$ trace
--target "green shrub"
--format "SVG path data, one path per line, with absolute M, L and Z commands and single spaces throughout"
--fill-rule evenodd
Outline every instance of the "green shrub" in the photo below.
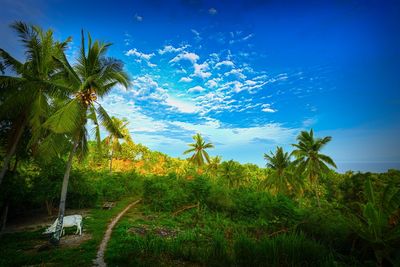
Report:
M 230 195 L 230 191 L 226 188 L 221 186 L 215 186 L 211 187 L 209 195 L 206 201 L 206 206 L 207 204 L 208 208 L 214 211 L 218 211 L 227 212 L 231 211 L 233 207 L 233 203 L 232 199 Z
M 126 196 L 136 195 L 140 194 L 142 186 L 142 180 L 138 174 L 134 172 L 118 173 L 111 173 L 107 172 L 97 173 L 97 177 L 95 180 L 96 187 L 102 200 L 107 201 L 116 201 Z
M 204 176 L 195 176 L 194 180 L 184 181 L 184 185 L 186 183 L 190 193 L 189 198 L 195 202 L 199 201 L 197 202 L 205 203 L 207 198 L 209 197 L 211 186 L 210 182 L 208 178 Z
M 144 181 L 143 188 L 143 199 L 144 203 L 148 205 L 152 210 L 159 211 L 173 211 L 186 204 L 188 204 L 189 198 L 188 192 L 183 189 L 176 176 L 166 176 L 164 177 L 160 177 L 148 179 Z
M 233 215 L 241 219 L 251 219 L 262 218 L 273 224 L 280 226 L 289 226 L 297 222 L 300 218 L 298 210 L 295 205 L 294 202 L 285 196 L 281 195 L 273 196 L 266 192 L 259 192 L 246 188 L 242 188 L 232 192 L 232 196 L 234 204 L 232 211 Z
M 269 201 L 270 196 L 265 193 L 260 192 L 256 192 L 247 188 L 242 188 L 232 191 L 232 196 L 234 205 L 232 209 L 233 215 L 239 217 L 243 219 L 252 219 L 256 218 L 261 214 L 262 210 Z
M 70 208 L 81 208 L 94 207 L 98 199 L 98 193 L 93 185 L 93 181 L 89 180 L 89 178 L 78 171 L 72 171 L 68 188 L 67 205 Z
M 340 253 L 349 254 L 352 246 L 352 243 L 350 239 L 351 230 L 345 218 L 339 211 L 328 208 L 330 209 L 314 210 L 306 210 L 303 214 L 304 220 L 298 225 L 297 229 L 301 230 L 306 235 L 314 239 L 319 240 L 323 243 L 331 247 Z

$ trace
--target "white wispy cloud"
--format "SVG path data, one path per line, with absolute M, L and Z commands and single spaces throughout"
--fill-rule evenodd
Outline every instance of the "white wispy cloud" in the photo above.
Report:
M 203 87 L 199 86 L 195 86 L 187 90 L 188 93 L 199 93 L 205 91 L 205 89 Z
M 132 56 L 132 55 L 142 59 L 148 60 L 156 54 L 152 53 L 148 54 L 141 52 L 140 52 L 135 48 L 129 50 L 124 54 L 127 56 Z
M 180 82 L 187 82 L 185 83 L 193 81 L 193 79 L 189 77 L 181 77 L 179 81 Z
M 237 77 L 235 78 L 242 79 L 246 79 L 247 76 L 244 74 L 243 73 L 243 69 L 239 68 L 235 69 L 233 69 L 228 72 L 227 72 L 223 75 L 228 76 L 232 75 L 235 76 Z
M 171 45 L 165 45 L 163 48 L 158 50 L 158 52 L 161 56 L 162 55 L 166 53 L 171 53 L 180 52 L 184 50 L 190 46 L 188 45 L 184 45 L 180 47 L 175 47 Z
M 117 93 L 112 93 L 102 100 L 100 101 L 102 105 L 108 112 L 112 116 L 119 118 L 127 118 L 129 122 L 128 127 L 131 133 L 140 132 L 156 132 L 164 130 L 167 128 L 167 124 L 162 121 L 158 121 L 142 113 L 140 108 L 134 102 L 127 99 Z
M 202 37 L 201 37 L 199 32 L 197 30 L 193 29 L 191 29 L 191 32 L 195 35 L 194 39 L 198 42 L 202 40 Z
M 129 50 L 124 54 L 127 56 L 133 56 L 135 57 L 137 62 L 140 62 L 145 61 L 149 67 L 153 67 L 157 66 L 157 65 L 150 62 L 150 59 L 156 54 L 152 53 L 147 54 L 139 51 L 135 48 L 134 48 Z
M 209 80 L 204 84 L 209 88 L 214 88 L 218 86 L 218 82 L 216 81 L 220 80 L 219 78 L 216 78 Z
M 141 16 L 137 14 L 135 14 L 134 17 L 135 20 L 139 22 L 142 22 L 143 20 L 143 16 Z
M 234 63 L 232 61 L 228 60 L 224 60 L 224 61 L 219 62 L 213 67 L 218 68 L 222 66 L 227 66 L 234 67 Z
M 287 128 L 278 123 L 273 123 L 252 127 L 234 127 L 230 128 L 226 127 L 221 127 L 221 123 L 212 119 L 211 122 L 207 122 L 200 124 L 176 121 L 170 123 L 193 133 L 202 133 L 214 142 L 223 144 L 227 146 L 234 146 L 242 144 L 249 144 L 255 139 L 268 139 L 277 144 L 285 144 L 294 139 L 299 130 L 292 128 Z
M 246 41 L 254 37 L 254 35 L 255 34 L 251 33 L 245 36 L 242 35 L 242 32 L 231 32 L 230 35 L 231 38 L 237 38 L 235 39 L 231 39 L 229 42 L 229 44 L 232 44 Z
M 218 13 L 216 9 L 214 8 L 210 8 L 208 11 L 209 14 L 212 15 L 216 15 Z
M 196 97 L 195 99 L 198 107 L 200 107 L 199 113 L 203 115 L 204 115 L 211 112 L 219 113 L 223 111 L 232 111 L 234 108 L 234 102 L 235 104 L 236 100 L 232 99 L 232 96 L 225 92 L 220 91 L 216 91 L 214 92 L 210 92 L 204 95 Z
M 169 63 L 174 63 L 178 62 L 182 60 L 187 60 L 194 64 L 200 57 L 196 54 L 192 52 L 187 52 L 185 51 L 179 54 L 169 61 Z
M 178 111 L 182 113 L 196 113 L 200 110 L 199 109 L 196 105 L 196 104 L 190 101 L 179 99 L 176 98 L 171 96 L 167 96 L 169 97 L 165 100 L 165 104 L 169 106 L 174 110 Z
M 271 105 L 269 104 L 263 104 L 261 105 L 262 109 L 263 112 L 274 113 L 278 110 L 271 108 Z
M 209 68 L 209 66 L 207 62 L 205 62 L 201 64 L 194 63 L 193 68 L 194 66 L 194 71 L 193 76 L 199 77 L 203 79 L 205 79 L 211 76 L 212 74 L 211 72 L 207 71 Z
M 306 118 L 302 123 L 304 127 L 309 127 L 315 125 L 317 122 L 317 118 Z
M 151 99 L 160 101 L 164 101 L 168 96 L 167 94 L 167 90 L 163 88 L 149 75 L 144 75 L 146 76 L 142 76 L 138 77 L 131 82 L 132 88 L 131 92 L 132 92 L 134 97 L 139 99 L 142 100 Z

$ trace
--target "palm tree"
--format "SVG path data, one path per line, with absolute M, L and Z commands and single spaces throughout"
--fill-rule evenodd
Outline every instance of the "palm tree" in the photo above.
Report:
M 231 160 L 227 161 L 225 161 L 220 164 L 219 169 L 219 173 L 220 177 L 224 180 L 227 180 L 230 187 L 238 186 L 241 180 L 243 179 L 244 175 L 244 170 L 241 164 L 235 161 Z
M 282 147 L 277 147 L 277 148 L 274 154 L 271 150 L 270 154 L 264 154 L 264 158 L 269 162 L 265 165 L 272 170 L 271 174 L 266 181 L 268 186 L 273 187 L 279 192 L 284 193 L 290 193 L 293 189 L 297 189 L 301 181 L 296 181 L 295 178 L 296 176 L 290 171 L 292 165 L 289 153 L 284 151 Z
M 76 64 L 72 67 L 64 54 L 60 57 L 55 59 L 59 65 L 60 70 L 59 75 L 67 86 L 71 89 L 73 93 L 65 105 L 56 112 L 43 125 L 55 133 L 64 133 L 70 135 L 72 145 L 67 163 L 62 186 L 59 209 L 58 223 L 52 239 L 52 243 L 58 244 L 60 239 L 64 213 L 69 178 L 73 157 L 77 152 L 80 159 L 84 157 L 88 151 L 87 139 L 88 141 L 86 125 L 89 119 L 95 124 L 94 131 L 99 148 L 101 144 L 99 124 L 104 125 L 107 131 L 121 138 L 122 135 L 109 116 L 104 108 L 97 102 L 97 98 L 105 96 L 115 85 L 120 84 L 127 88 L 129 84 L 129 79 L 127 74 L 123 70 L 123 64 L 121 61 L 111 58 L 105 56 L 108 48 L 111 44 L 98 41 L 93 41 L 88 33 L 88 52 L 86 49 L 84 35 L 82 30 L 82 40 L 80 52 Z
M 207 167 L 207 171 L 211 176 L 215 176 L 216 175 L 218 171 L 218 167 L 220 166 L 222 158 L 221 156 L 210 157 L 210 161 Z
M 320 153 L 320 151 L 326 144 L 330 142 L 332 138 L 329 136 L 322 138 L 314 138 L 314 134 L 312 129 L 309 131 L 311 132 L 303 131 L 297 136 L 298 144 L 293 144 L 297 149 L 292 152 L 292 155 L 296 157 L 296 159 L 293 163 L 297 166 L 298 172 L 307 176 L 311 184 L 314 186 L 318 205 L 320 208 L 320 203 L 318 189 L 318 179 L 320 175 L 329 171 L 328 164 L 336 169 L 336 165 L 332 159 L 328 156 Z
M 196 142 L 188 145 L 193 148 L 191 148 L 183 152 L 185 153 L 182 154 L 186 154 L 194 152 L 194 153 L 190 158 L 190 162 L 200 167 L 204 165 L 206 160 L 208 164 L 209 162 L 210 164 L 210 158 L 208 154 L 205 149 L 212 148 L 215 146 L 211 143 L 207 143 L 203 140 L 202 136 L 198 133 L 197 134 L 193 136 L 193 140 Z
M 31 144 L 37 142 L 39 138 L 43 133 L 43 129 L 41 126 L 50 112 L 52 103 L 54 103 L 54 97 L 58 98 L 67 96 L 68 88 L 53 82 L 57 77 L 55 61 L 52 58 L 62 55 L 68 43 L 72 38 L 68 38 L 63 42 L 54 41 L 52 30 L 43 31 L 42 29 L 36 26 L 29 26 L 22 22 L 16 22 L 10 26 L 16 31 L 25 49 L 26 60 L 23 64 L 4 50 L 0 48 L 1 71 L 3 75 L 0 76 L 0 88 L 2 91 L 2 99 L 0 117 L 3 121 L 6 117 L 11 123 L 11 127 L 4 157 L 0 173 L 0 185 L 7 171 L 9 163 L 15 152 L 24 131 L 27 127 L 30 127 L 32 136 Z M 3 71 L 7 68 L 13 76 L 5 75 Z
M 126 127 L 129 123 L 125 117 L 121 120 L 115 117 L 110 118 L 112 119 L 114 125 L 118 130 L 118 132 L 122 135 L 122 139 L 129 144 L 132 144 L 133 142 L 129 132 L 129 129 Z M 119 141 L 121 139 L 119 135 L 116 134 L 111 132 L 109 136 L 106 137 L 104 141 L 105 141 L 106 145 L 108 145 L 110 149 L 110 174 L 112 171 L 112 163 L 114 151 L 120 151 L 121 149 L 121 145 Z

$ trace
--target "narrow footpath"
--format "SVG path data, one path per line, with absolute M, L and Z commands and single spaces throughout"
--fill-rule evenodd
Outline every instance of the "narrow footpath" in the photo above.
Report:
M 113 229 L 122 216 L 133 206 L 140 202 L 142 200 L 140 199 L 130 204 L 113 219 L 108 226 L 98 250 L 97 255 L 95 260 L 93 260 L 94 265 L 93 266 L 101 267 L 105 267 L 107 266 L 104 260 L 104 254 L 107 247 L 107 245 L 111 236 Z

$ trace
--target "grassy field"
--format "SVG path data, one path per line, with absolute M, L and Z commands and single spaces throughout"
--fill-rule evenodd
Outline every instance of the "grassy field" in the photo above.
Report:
M 90 210 L 88 217 L 84 218 L 83 227 L 85 239 L 82 243 L 74 242 L 76 244 L 62 245 L 57 248 L 46 246 L 48 240 L 42 233 L 44 229 L 31 232 L 25 232 L 5 234 L 1 237 L 0 248 L 0 266 L 22 266 L 26 265 L 55 266 L 91 266 L 97 252 L 97 248 L 103 237 L 108 222 L 128 204 L 135 200 L 134 198 L 127 198 L 118 202 L 114 208 L 110 210 L 104 210 L 99 207 Z M 69 229 L 65 232 L 73 236 L 75 229 Z M 69 236 L 63 239 L 69 239 Z
M 119 223 L 114 232 L 106 254 L 106 262 L 111 266 L 343 266 L 335 258 L 333 254 L 322 244 L 307 237 L 296 229 L 290 229 L 284 228 L 280 231 L 270 232 L 271 228 L 264 220 L 235 220 L 221 213 L 211 212 L 206 209 L 189 209 L 175 216 L 170 212 L 153 212 L 145 205 L 140 205 L 131 210 Z

